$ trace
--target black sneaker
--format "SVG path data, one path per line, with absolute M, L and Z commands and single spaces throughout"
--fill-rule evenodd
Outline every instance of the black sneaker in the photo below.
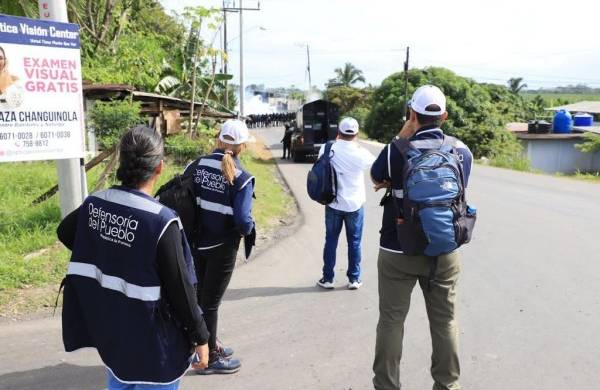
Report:
M 219 353 L 215 351 L 210 353 L 209 363 L 207 368 L 203 369 L 196 370 L 196 373 L 200 375 L 225 374 L 231 374 L 237 372 L 241 367 L 241 363 L 239 359 L 232 358 L 228 359 L 224 357 Z
M 334 289 L 334 284 L 330 281 L 326 280 L 325 278 L 321 278 L 317 283 L 318 286 L 325 289 Z

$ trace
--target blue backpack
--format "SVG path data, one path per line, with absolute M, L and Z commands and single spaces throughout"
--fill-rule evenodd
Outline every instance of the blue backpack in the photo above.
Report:
M 412 145 L 408 139 L 398 138 L 393 141 L 394 146 L 400 151 L 404 161 L 402 177 L 403 198 L 401 211 L 394 199 L 398 215 L 396 226 L 398 237 L 404 252 L 409 255 L 424 255 L 434 257 L 451 252 L 460 246 L 470 241 L 476 218 L 476 212 L 466 204 L 463 167 L 456 149 L 457 139 L 445 136 L 440 148 L 421 151 Z
M 334 141 L 330 141 L 326 144 L 324 152 L 313 165 L 307 176 L 307 191 L 310 198 L 321 204 L 326 205 L 331 203 L 335 200 L 337 193 L 337 174 L 331 163 L 331 159 L 333 156 L 333 152 L 331 149 Z

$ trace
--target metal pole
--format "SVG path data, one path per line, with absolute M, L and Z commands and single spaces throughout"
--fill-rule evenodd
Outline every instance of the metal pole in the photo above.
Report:
M 74 159 L 66 159 L 56 160 L 60 201 L 61 215 L 63 218 L 71 212 L 81 205 L 87 190 L 84 160 L 76 158 Z M 61 22 L 68 22 L 67 6 L 65 0 L 38 0 L 40 19 Z
M 405 104 L 404 110 L 405 114 L 403 118 L 403 119 L 405 123 L 407 119 L 408 109 L 407 104 L 408 106 L 408 80 L 409 58 L 409 48 L 407 45 L 406 52 L 406 59 L 404 63 L 405 80 L 404 91 L 404 106 Z
M 244 117 L 244 90 L 243 67 L 243 10 L 242 0 L 240 0 L 239 18 L 240 42 L 240 89 L 240 116 Z
M 311 74 L 310 59 L 309 46 L 308 44 L 306 45 L 307 51 L 307 59 L 308 63 L 307 68 L 308 72 L 309 84 L 309 94 L 312 90 L 312 87 Z
M 227 11 L 225 8 L 225 0 L 223 0 L 223 18 L 224 16 L 223 25 L 224 29 L 223 30 L 224 35 L 223 40 L 224 55 L 225 55 L 223 67 L 224 69 L 223 73 L 226 74 L 228 73 L 228 60 L 227 55 L 228 57 L 227 40 Z M 228 82 L 229 81 L 225 80 L 225 105 L 228 109 L 229 106 L 228 91 Z

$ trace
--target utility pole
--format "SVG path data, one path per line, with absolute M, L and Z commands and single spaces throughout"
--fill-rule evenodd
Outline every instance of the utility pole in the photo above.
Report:
M 307 51 L 307 67 L 309 83 L 309 94 L 312 90 L 311 71 L 310 62 L 310 57 L 309 46 L 307 43 L 306 47 Z
M 226 74 L 228 73 L 228 61 L 227 54 L 228 56 L 227 43 L 227 11 L 225 7 L 225 0 L 223 0 L 223 8 L 222 6 L 223 12 L 223 48 L 225 56 L 223 67 L 223 73 Z M 227 107 L 229 106 L 228 91 L 228 82 L 229 81 L 225 80 L 225 106 Z
M 239 102 L 240 111 L 239 113 L 240 117 L 244 116 L 244 90 L 243 67 L 243 6 L 242 4 L 243 0 L 240 0 L 239 21 L 239 39 L 240 61 L 240 73 L 239 78 L 240 76 L 239 97 L 240 101 Z
M 310 55 L 309 44 L 304 42 L 298 42 L 294 44 L 294 45 L 298 47 L 306 47 L 307 59 L 307 65 L 306 70 L 308 73 L 309 85 L 307 90 L 309 95 L 311 94 L 312 88 L 311 70 L 310 61 Z
M 244 90 L 243 67 L 243 10 L 260 11 L 260 2 L 258 2 L 257 8 L 243 8 L 243 0 L 241 0 L 238 8 L 223 7 L 223 12 L 239 12 L 239 24 L 240 36 L 239 34 L 240 44 L 239 46 L 240 50 L 240 84 L 239 88 L 240 102 L 240 110 L 239 115 L 242 116 L 244 115 Z
M 405 123 L 407 121 L 408 107 L 408 80 L 409 58 L 409 48 L 407 45 L 406 50 L 406 59 L 404 63 L 405 82 L 404 89 L 404 102 L 405 108 L 404 112 L 405 112 L 403 119 Z
M 83 158 L 79 159 L 75 158 L 73 159 L 66 159 L 56 160 L 61 214 L 63 218 L 71 212 L 80 206 L 87 194 L 87 184 L 85 170 L 85 163 Z M 68 18 L 66 0 L 38 0 L 40 19 L 45 20 L 61 22 L 68 22 Z

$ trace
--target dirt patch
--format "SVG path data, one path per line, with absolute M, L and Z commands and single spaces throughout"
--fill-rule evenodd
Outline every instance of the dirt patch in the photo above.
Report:
M 31 287 L 19 289 L 8 292 L 11 296 L 9 301 L 0 307 L 0 323 L 4 322 L 31 319 L 43 318 L 52 315 L 58 292 L 58 286 L 54 285 L 48 285 L 41 287 Z M 58 303 L 59 305 L 56 313 L 60 314 L 60 307 L 62 304 L 62 296 Z
M 271 160 L 273 157 L 271 151 L 267 147 L 263 139 L 255 133 L 253 135 L 256 141 L 257 142 L 248 143 L 248 149 L 254 152 L 255 156 L 259 158 L 264 161 Z

